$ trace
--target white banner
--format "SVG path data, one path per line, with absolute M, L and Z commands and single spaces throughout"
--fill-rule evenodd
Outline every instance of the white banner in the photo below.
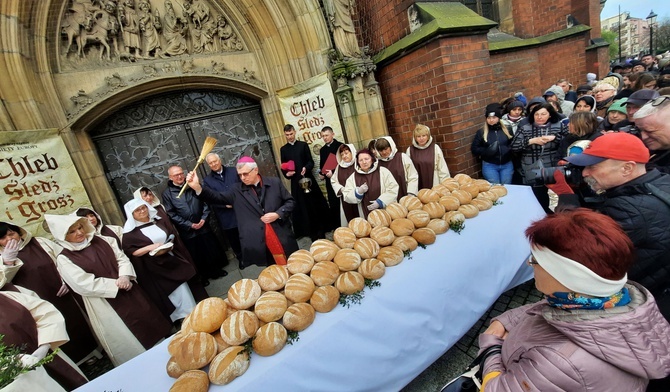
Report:
M 2 208 L 0 215 L 0 221 L 5 221 L 22 227 L 36 236 L 49 236 L 42 226 L 44 213 L 66 215 L 79 207 L 91 205 L 82 183 L 66 148 L 56 129 L 21 131 L 8 131 L 0 132 L 0 201 Z

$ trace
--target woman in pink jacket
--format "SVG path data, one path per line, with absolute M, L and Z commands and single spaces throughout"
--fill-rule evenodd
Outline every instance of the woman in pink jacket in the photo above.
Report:
M 537 289 L 546 295 L 546 300 L 511 310 L 494 319 L 489 327 L 478 339 L 482 351 L 496 345 L 502 345 L 502 351 L 486 358 L 484 365 L 484 384 L 481 391 L 628 391 L 645 391 L 650 379 L 660 379 L 670 374 L 670 326 L 661 314 L 651 294 L 639 284 L 627 280 L 627 271 L 633 260 L 633 245 L 627 236 L 611 218 L 589 210 L 579 209 L 552 215 L 532 224 L 525 232 L 531 243 L 531 255 L 527 262 L 533 267 Z

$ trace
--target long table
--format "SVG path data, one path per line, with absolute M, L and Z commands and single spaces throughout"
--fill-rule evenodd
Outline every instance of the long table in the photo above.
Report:
M 315 322 L 299 335 L 299 340 L 270 358 L 252 354 L 250 367 L 245 374 L 225 386 L 212 385 L 209 390 L 267 391 L 387 391 L 400 390 L 450 348 L 475 323 L 503 292 L 531 278 L 533 272 L 524 262 L 529 254 L 529 245 L 523 233 L 531 221 L 542 218 L 544 214 L 529 187 L 508 186 L 509 195 L 500 199 L 503 203 L 466 221 L 465 228 L 460 235 L 450 231 L 437 237 L 436 243 L 423 249 L 419 248 L 397 266 L 387 268 L 386 273 L 380 280 L 381 286 L 366 290 L 362 303 L 348 308 L 340 306 L 326 315 L 318 313 Z M 77 391 L 167 391 L 175 381 L 166 374 L 165 366 L 169 358 L 167 341 L 83 386 Z

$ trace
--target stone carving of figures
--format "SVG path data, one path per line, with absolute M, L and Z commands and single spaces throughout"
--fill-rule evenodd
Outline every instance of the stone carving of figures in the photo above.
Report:
M 221 51 L 243 50 L 242 42 L 238 39 L 236 34 L 228 23 L 226 19 L 223 15 L 219 15 L 217 19 L 217 34 L 219 38 L 219 46 Z
M 171 56 L 177 56 L 188 52 L 188 49 L 185 36 L 188 30 L 188 25 L 187 21 L 177 16 L 170 0 L 165 0 L 165 11 L 166 13 L 164 19 L 163 34 L 167 42 L 164 54 Z
M 362 58 L 363 55 L 359 46 L 357 39 L 353 21 L 351 15 L 351 11 L 352 7 L 351 0 L 327 0 L 329 6 L 328 11 L 329 19 L 333 33 L 334 43 L 337 50 L 346 58 Z
M 151 10 L 151 6 L 148 0 L 140 0 L 139 5 L 138 20 L 143 43 L 143 55 L 146 57 L 150 57 L 153 51 L 154 56 L 160 56 L 161 46 L 157 29 L 162 28 L 157 10 L 156 12 L 156 16 L 152 15 Z
M 135 9 L 135 4 L 134 0 L 125 0 L 123 7 L 123 11 L 120 16 L 122 27 L 122 32 L 125 50 L 130 54 L 132 48 L 134 49 L 135 57 L 140 57 L 140 52 L 141 48 L 140 41 L 139 19 L 137 11 Z
M 193 28 L 191 30 L 191 38 L 193 49 L 193 53 L 201 53 L 205 52 L 205 46 L 209 44 L 213 39 L 211 35 L 211 23 L 209 23 L 210 13 L 209 7 L 200 0 L 185 0 L 183 6 L 184 10 L 183 11 L 184 16 L 190 19 L 193 24 Z

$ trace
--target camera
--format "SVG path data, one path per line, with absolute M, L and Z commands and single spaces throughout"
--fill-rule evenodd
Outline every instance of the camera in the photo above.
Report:
M 557 183 L 554 174 L 556 170 L 560 171 L 565 177 L 567 183 L 573 185 L 579 185 L 583 183 L 583 178 L 582 173 L 583 167 L 569 164 L 563 166 L 549 167 L 544 167 L 540 160 L 539 163 L 532 169 L 526 171 L 525 176 L 526 184 L 533 186 L 552 184 Z

